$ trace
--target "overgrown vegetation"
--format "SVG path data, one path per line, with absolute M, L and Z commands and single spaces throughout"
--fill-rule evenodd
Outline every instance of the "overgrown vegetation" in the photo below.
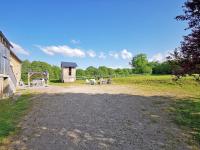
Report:
M 0 143 L 4 138 L 13 133 L 16 131 L 17 131 L 17 125 L 19 122 L 21 117 L 25 114 L 28 109 L 30 105 L 31 104 L 29 98 L 30 100 L 31 95 L 28 93 L 21 95 L 17 100 L 13 100 L 12 98 L 3 100 L 0 101 Z

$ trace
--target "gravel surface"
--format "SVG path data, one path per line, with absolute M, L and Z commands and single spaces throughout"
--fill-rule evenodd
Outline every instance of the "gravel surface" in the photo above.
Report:
M 43 91 L 42 92 L 46 94 L 41 94 L 34 99 L 34 105 L 32 110 L 25 118 L 21 124 L 22 130 L 20 134 L 13 143 L 11 149 L 21 150 L 22 149 L 45 150 L 116 150 L 159 150 L 163 149 L 170 150 L 185 150 L 190 148 L 185 144 L 180 131 L 170 120 L 166 115 L 165 108 L 167 105 L 167 99 L 162 97 L 154 96 L 151 97 L 126 94 L 123 94 L 123 86 L 120 91 L 120 87 L 114 90 L 114 86 L 107 87 L 97 86 L 93 87 L 89 86 L 82 86 L 80 87 L 76 87 L 60 88 L 61 93 L 58 87 L 50 87 Z M 56 92 L 52 89 L 55 88 Z

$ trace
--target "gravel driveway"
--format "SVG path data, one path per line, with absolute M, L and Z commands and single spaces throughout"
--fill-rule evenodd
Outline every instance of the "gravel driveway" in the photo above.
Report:
M 119 89 L 113 89 L 114 86 L 107 87 L 97 86 L 93 87 L 89 86 L 82 86 L 80 87 L 63 88 L 55 87 L 50 87 L 33 99 L 34 103 L 33 109 L 25 118 L 22 123 L 22 130 L 19 136 L 12 144 L 13 149 L 53 150 L 98 150 L 102 149 L 117 150 L 159 150 L 164 149 L 175 150 L 179 150 L 190 149 L 183 141 L 180 130 L 170 121 L 165 112 L 165 108 L 167 104 L 167 99 L 156 96 L 152 97 L 126 94 L 123 94 L 123 87 L 116 87 Z M 54 88 L 58 90 L 55 92 Z M 96 93 L 93 89 L 96 89 Z M 109 91 L 115 91 L 110 93 Z

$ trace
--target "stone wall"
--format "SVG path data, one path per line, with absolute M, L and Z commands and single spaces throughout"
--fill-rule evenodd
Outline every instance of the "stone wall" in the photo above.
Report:
M 17 60 L 15 56 L 11 55 L 10 58 L 10 64 L 14 73 L 15 76 L 17 80 L 17 84 L 18 86 L 20 79 L 21 81 L 21 62 L 19 62 L 18 58 Z
M 3 96 L 3 77 L 0 77 L 0 98 L 4 97 Z
M 71 71 L 71 75 L 69 75 L 69 68 L 62 68 L 62 73 L 61 78 L 63 82 L 74 82 L 76 79 L 76 68 L 71 68 L 72 70 Z

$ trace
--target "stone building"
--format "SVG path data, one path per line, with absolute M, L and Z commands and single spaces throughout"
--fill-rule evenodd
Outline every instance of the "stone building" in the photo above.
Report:
M 73 62 L 61 62 L 61 70 L 62 68 L 61 72 L 62 70 L 61 74 L 61 78 L 62 82 L 74 82 L 76 79 L 76 70 L 77 64 Z
M 17 84 L 18 86 L 21 79 L 21 65 L 22 61 L 17 57 L 13 51 L 11 51 L 10 54 L 10 65 L 12 69 L 11 69 L 13 72 L 17 81 Z
M 1 31 L 0 32 L 0 98 L 9 96 L 13 94 L 16 90 L 16 88 L 21 78 L 21 61 L 15 54 L 11 49 L 13 47 Z

